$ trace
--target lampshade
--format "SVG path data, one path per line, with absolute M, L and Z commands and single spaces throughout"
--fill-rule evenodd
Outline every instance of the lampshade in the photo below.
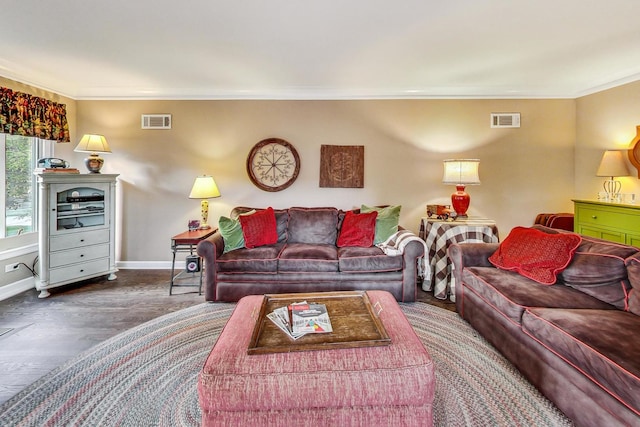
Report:
M 106 153 L 111 153 L 111 150 L 104 136 L 95 134 L 85 134 L 80 141 L 74 150 L 74 151 L 79 152 L 84 152 L 95 153 L 99 152 Z
M 479 185 L 480 183 L 478 170 L 480 161 L 477 159 L 449 159 L 444 161 L 444 168 L 443 183 L 446 184 L 456 185 L 460 184 L 469 185 Z
M 612 177 L 629 176 L 630 173 L 621 151 L 613 150 L 606 150 L 604 153 L 595 176 L 602 177 Z
M 476 185 L 480 184 L 478 169 L 479 169 L 479 159 L 449 159 L 444 161 L 444 168 L 443 183 L 448 184 L 456 185 L 456 190 L 451 197 L 453 207 L 456 212 L 456 216 L 460 218 L 467 218 L 466 213 L 470 204 L 470 196 L 465 191 L 465 185 Z
M 111 153 L 111 150 L 104 136 L 95 134 L 85 134 L 81 139 L 74 151 L 79 152 L 86 152 L 91 153 L 84 161 L 87 168 L 90 173 L 99 173 L 104 163 L 104 159 L 96 153 Z
M 212 176 L 200 176 L 196 178 L 190 193 L 189 198 L 196 199 L 204 199 L 220 197 L 221 195 L 217 186 Z

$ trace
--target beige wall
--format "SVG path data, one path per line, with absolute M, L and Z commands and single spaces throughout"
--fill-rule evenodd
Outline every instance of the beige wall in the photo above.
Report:
M 576 126 L 576 158 L 575 193 L 578 198 L 594 199 L 602 188 L 602 184 L 605 178 L 595 176 L 600 161 L 605 150 L 612 149 L 629 149 L 629 144 L 636 136 L 637 127 L 640 123 L 640 82 L 635 82 L 605 91 L 577 99 L 576 104 L 577 117 Z M 622 193 L 636 193 L 636 198 L 640 197 L 640 183 L 637 169 L 628 162 L 629 169 L 632 176 L 618 178 L 622 183 Z
M 120 174 L 119 226 L 122 237 L 118 259 L 130 263 L 170 260 L 169 238 L 186 229 L 187 219 L 199 217 L 199 201 L 187 197 L 194 179 L 199 174 L 214 175 L 223 196 L 210 202 L 210 223 L 216 224 L 219 215 L 227 215 L 232 207 L 238 205 L 285 207 L 292 206 L 335 206 L 346 209 L 365 204 L 403 204 L 401 223 L 416 232 L 427 203 L 449 203 L 454 187 L 441 184 L 443 158 L 480 158 L 481 185 L 467 188 L 472 197 L 470 215 L 496 218 L 503 238 L 515 225 L 530 225 L 538 212 L 572 210 L 575 127 L 575 100 L 364 100 L 360 101 L 77 101 L 77 135 L 102 132 L 107 138 L 114 153 L 106 156 L 104 172 Z M 282 138 L 295 145 L 302 159 L 299 179 L 290 188 L 278 193 L 264 192 L 252 185 L 247 176 L 244 164 L 250 148 L 260 140 L 269 137 Z M 321 144 L 365 145 L 365 187 L 361 189 L 337 189 L 319 188 L 319 154 Z M 173 130 L 140 130 L 140 115 L 169 112 L 173 117 Z M 518 129 L 490 129 L 490 112 L 521 112 L 523 126 Z M 82 169 L 82 154 L 72 152 L 74 144 L 58 147 L 57 154 Z

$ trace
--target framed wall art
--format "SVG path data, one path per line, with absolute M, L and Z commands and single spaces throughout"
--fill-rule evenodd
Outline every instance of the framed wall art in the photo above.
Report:
M 321 145 L 320 168 L 320 179 L 319 186 L 330 188 L 364 188 L 364 146 Z

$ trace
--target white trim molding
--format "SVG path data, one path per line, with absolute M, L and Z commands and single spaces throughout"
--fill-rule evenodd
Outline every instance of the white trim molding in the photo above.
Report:
M 0 301 L 4 300 L 29 290 L 35 288 L 35 277 L 29 277 L 9 284 L 4 286 L 0 286 Z
M 116 263 L 118 268 L 123 270 L 130 269 L 150 270 L 155 269 L 162 269 L 171 270 L 171 261 L 120 261 Z M 185 268 L 185 261 L 175 261 L 175 267 L 176 271 L 178 271 Z

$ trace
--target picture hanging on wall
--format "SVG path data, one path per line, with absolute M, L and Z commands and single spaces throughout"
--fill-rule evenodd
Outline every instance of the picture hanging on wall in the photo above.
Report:
M 364 146 L 349 146 L 327 145 L 321 145 L 320 166 L 320 179 L 319 186 L 329 188 L 364 188 Z

